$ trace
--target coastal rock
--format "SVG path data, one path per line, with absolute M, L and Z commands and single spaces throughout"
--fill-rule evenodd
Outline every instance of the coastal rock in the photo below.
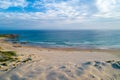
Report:
M 19 35 L 15 34 L 0 34 L 0 37 L 4 37 L 8 38 L 15 39 L 19 37 Z
M 25 41 L 24 42 L 20 42 L 21 44 L 25 44 L 29 43 Z

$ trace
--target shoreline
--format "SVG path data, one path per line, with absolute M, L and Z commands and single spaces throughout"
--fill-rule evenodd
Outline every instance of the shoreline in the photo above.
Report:
M 117 49 L 96 49 L 94 48 L 93 49 L 91 48 L 91 49 L 87 49 L 86 47 L 84 50 L 83 48 L 70 48 L 70 47 L 42 47 L 42 46 L 28 45 L 28 44 L 24 44 L 23 46 L 22 44 L 19 43 L 17 43 L 19 45 L 23 47 L 30 47 L 30 48 L 45 49 L 45 50 L 58 50 L 58 51 L 63 51 L 64 50 L 64 51 L 82 51 L 82 52 L 109 52 L 109 53 L 113 53 L 116 52 L 117 53 L 117 52 L 120 52 L 120 49 L 117 48 Z M 11 44 L 14 45 L 14 43 L 10 43 Z M 8 42 L 9 43 L 9 42 Z M 16 43 L 15 43 L 16 44 Z
M 26 48 L 34 48 L 42 50 L 46 50 L 51 51 L 49 50 L 60 51 L 75 51 L 88 52 L 106 52 L 112 54 L 114 54 L 120 57 L 120 53 L 119 55 L 120 49 L 93 49 L 95 48 L 91 49 L 87 49 L 75 48 L 61 47 L 53 47 L 55 48 L 51 47 L 45 47 L 32 45 L 28 45 L 28 43 L 24 44 L 19 43 L 15 43 L 9 42 L 4 39 L 6 38 L 2 39 L 6 41 L 3 41 L 8 44 L 13 45 L 13 46 L 17 44 L 18 48 L 20 46 Z
M 14 48 L 13 50 L 12 48 L 13 52 L 15 48 L 16 49 L 20 49 L 18 48 L 25 49 L 31 49 L 35 50 L 33 49 L 41 51 L 45 51 L 52 52 L 50 51 L 57 52 L 55 51 L 62 52 L 80 52 L 91 53 L 95 53 L 93 52 L 98 53 L 104 53 L 111 54 L 120 58 L 120 53 L 119 55 L 120 50 L 118 49 L 87 49 L 73 48 L 56 48 L 58 47 L 54 48 L 46 48 L 38 46 L 34 46 L 25 44 L 23 45 L 19 43 L 12 43 L 5 40 L 7 39 L 3 38 L 3 41 L 4 43 L 9 45 Z
M 69 49 L 82 50 L 120 50 L 120 48 L 112 48 L 104 47 L 106 48 L 100 47 L 95 46 L 97 47 L 83 47 L 85 48 L 81 47 L 79 47 L 75 46 L 77 47 L 69 46 L 64 46 L 66 45 L 62 46 L 56 45 L 49 46 L 45 45 L 47 46 L 43 46 L 39 44 L 30 43 L 28 42 L 27 44 L 27 42 L 24 44 L 22 45 L 25 46 L 23 45 L 28 46 L 37 47 L 44 48 L 57 49 Z M 17 42 L 20 44 L 22 43 Z
M 44 51 L 48 51 L 49 52 L 51 51 L 55 52 L 53 51 L 57 52 L 55 51 L 62 52 L 60 51 L 67 52 L 80 52 L 91 53 L 95 53 L 93 52 L 98 53 L 96 52 L 101 53 L 106 53 L 114 55 L 120 58 L 120 53 L 119 55 L 120 50 L 118 49 L 87 49 L 73 48 L 61 48 L 63 47 L 59 48 L 55 47 L 57 48 L 46 48 L 38 46 L 34 46 L 25 44 L 23 45 L 19 43 L 13 43 L 6 41 L 6 38 L 3 38 L 2 41 L 6 44 L 10 45 L 13 49 L 12 49 L 14 52 L 14 49 L 20 49 L 18 48 L 25 49 L 34 49 L 32 50 L 36 49 L 34 50 Z M 27 53 L 27 55 L 28 55 L 28 54 Z
M 120 50 L 120 49 L 116 48 L 104 48 L 106 49 L 102 48 L 104 49 L 98 48 L 83 48 L 77 47 L 79 48 L 69 47 L 43 47 L 39 45 L 40 46 L 36 45 L 33 45 L 28 43 L 22 44 L 18 42 L 15 43 L 6 41 L 5 42 L 12 45 L 17 44 L 24 47 L 29 47 L 38 48 L 45 49 L 56 50 L 60 50 L 73 51 L 98 51 L 102 52 L 100 51 L 107 52 L 112 52 L 116 51 L 119 52 Z M 5 40 L 5 39 L 4 38 L 4 40 Z
M 78 47 L 68 46 L 64 47 L 66 46 L 61 46 L 60 48 L 59 44 L 57 47 L 57 45 L 49 46 L 50 45 L 46 46 L 48 45 L 44 46 L 37 44 L 33 43 L 33 45 L 31 42 L 25 41 L 21 41 L 23 42 L 19 41 L 14 40 L 16 41 L 13 40 L 16 39 L 20 36 L 16 34 L 3 34 L 3 40 L 7 42 L 8 43 L 15 44 L 19 44 L 17 45 L 23 46 L 34 47 L 39 48 L 50 49 L 63 50 L 69 50 L 67 51 L 72 50 L 73 50 L 77 51 L 75 50 L 80 51 L 94 51 L 92 50 L 99 51 L 109 51 L 109 52 L 113 51 L 111 52 L 116 51 L 120 51 L 120 48 L 111 48 L 105 47 L 107 48 L 95 47 L 90 46 L 92 47 L 86 47 L 82 48 L 84 47 Z M 5 39 L 6 37 L 7 39 L 8 40 Z M 1 36 L 2 36 L 2 35 L 1 34 Z

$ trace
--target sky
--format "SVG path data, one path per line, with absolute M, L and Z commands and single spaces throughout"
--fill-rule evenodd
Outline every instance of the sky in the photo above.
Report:
M 69 29 L 71 30 L 76 29 L 74 30 L 83 29 L 120 29 L 120 0 L 0 0 L 0 29 L 53 29 Z

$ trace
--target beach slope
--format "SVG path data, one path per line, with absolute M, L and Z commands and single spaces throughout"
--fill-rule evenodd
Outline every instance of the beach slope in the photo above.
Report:
M 22 46 L 18 44 L 13 44 L 3 41 L 5 40 L 0 40 L 0 46 L 2 50 L 7 51 L 15 51 L 22 60 L 21 60 L 22 62 L 18 64 L 15 68 L 11 68 L 6 71 L 0 70 L 0 80 L 120 80 L 120 60 L 119 49 L 118 51 L 112 50 L 85 50 L 67 49 L 61 49 L 55 48 L 57 49 L 43 48 L 27 46 Z M 28 58 L 32 59 L 29 61 L 22 61 Z

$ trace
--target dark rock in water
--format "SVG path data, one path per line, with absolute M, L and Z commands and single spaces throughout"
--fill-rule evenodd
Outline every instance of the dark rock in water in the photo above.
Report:
M 22 44 L 27 44 L 29 42 L 19 42 Z
M 9 34 L 5 36 L 12 39 L 15 39 L 19 37 L 17 34 Z
M 12 39 L 15 39 L 19 37 L 19 35 L 15 34 L 0 34 L 0 37 L 4 37 Z
M 16 41 L 12 41 L 13 44 L 17 44 L 19 42 Z

